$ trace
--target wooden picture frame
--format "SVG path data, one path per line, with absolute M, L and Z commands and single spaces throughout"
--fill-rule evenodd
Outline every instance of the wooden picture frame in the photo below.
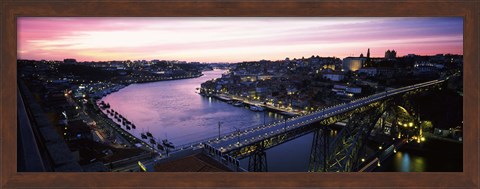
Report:
M 1 132 L 0 139 L 0 168 L 1 188 L 98 188 L 187 187 L 334 187 L 345 187 L 384 188 L 388 187 L 467 188 L 479 188 L 479 182 L 479 97 L 479 26 L 480 2 L 473 0 L 457 1 L 453 0 L 433 1 L 374 1 L 370 2 L 358 1 L 335 2 L 289 1 L 274 2 L 266 1 L 164 1 L 113 1 L 76 0 L 72 1 L 61 0 L 51 1 L 6 0 L 1 2 L 0 21 L 1 30 L 0 79 L 1 88 L 0 113 Z M 73 173 L 57 172 L 39 173 L 17 172 L 17 161 L 16 144 L 17 128 L 16 93 L 17 89 L 16 42 L 16 18 L 25 16 L 38 17 L 69 17 L 73 16 L 126 17 L 184 16 L 193 17 L 213 16 L 217 17 L 274 16 L 300 16 L 309 17 L 320 16 L 393 17 L 398 16 L 417 17 L 458 16 L 464 18 L 464 131 L 463 172 L 451 173 L 434 173 L 430 172 L 414 173 L 269 173 L 129 173 Z

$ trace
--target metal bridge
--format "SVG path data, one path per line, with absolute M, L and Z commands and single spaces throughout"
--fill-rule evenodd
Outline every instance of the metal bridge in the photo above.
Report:
M 218 149 L 223 154 L 229 158 L 233 157 L 239 159 L 250 156 L 254 161 L 250 167 L 256 167 L 252 171 L 266 171 L 266 159 L 263 151 L 267 149 L 304 135 L 318 129 L 320 125 L 325 126 L 333 124 L 339 121 L 349 119 L 356 115 L 360 118 L 350 120 L 346 127 L 342 130 L 331 144 L 324 145 L 330 143 L 321 138 L 321 134 L 316 133 L 312 147 L 313 161 L 314 162 L 311 166 L 311 171 L 350 171 L 358 169 L 359 148 L 363 148 L 364 143 L 356 141 L 365 140 L 372 130 L 375 123 L 370 123 L 374 120 L 378 120 L 386 110 L 386 106 L 384 102 L 391 99 L 396 96 L 410 92 L 420 91 L 429 87 L 441 84 L 447 79 L 438 79 L 391 90 L 375 94 L 349 102 L 330 107 L 305 115 L 289 118 L 284 120 L 269 124 L 228 133 L 222 136 L 199 141 L 181 146 L 176 149 L 180 150 L 202 148 L 207 144 L 211 147 Z M 324 149 L 320 149 L 315 143 L 322 144 Z M 327 149 L 330 153 L 324 153 Z

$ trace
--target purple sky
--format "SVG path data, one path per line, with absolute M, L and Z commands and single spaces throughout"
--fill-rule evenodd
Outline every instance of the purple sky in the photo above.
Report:
M 337 18 L 319 17 L 275 18 L 271 17 L 255 18 L 203 18 L 173 17 L 151 18 L 97 18 L 91 17 L 85 18 L 23 17 L 18 19 L 18 59 L 29 59 L 62 60 L 66 58 L 74 58 L 81 61 L 130 60 L 176 60 L 210 62 L 236 62 L 266 59 L 273 60 L 307 57 L 314 55 L 343 57 L 350 56 L 357 56 L 361 53 L 366 54 L 367 48 L 370 48 L 372 57 L 383 57 L 385 50 L 395 49 L 399 57 L 407 54 L 430 55 L 442 53 L 463 54 L 463 21 L 462 17 L 410 18 L 399 17 L 377 18 Z

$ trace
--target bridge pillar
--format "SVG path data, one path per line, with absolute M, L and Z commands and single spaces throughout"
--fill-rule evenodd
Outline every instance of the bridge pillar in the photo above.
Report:
M 386 121 L 388 117 L 388 112 L 385 112 L 385 116 L 384 114 L 380 119 L 381 123 L 381 129 L 382 133 L 386 131 L 385 130 Z
M 399 132 L 398 123 L 397 125 L 398 120 L 398 116 L 396 114 L 395 116 L 392 123 L 390 134 L 392 138 L 396 138 L 398 137 L 397 134 Z
M 326 172 L 329 147 L 329 138 L 331 129 L 330 129 L 326 126 L 321 127 L 323 128 L 318 128 L 314 131 L 314 135 L 312 143 L 310 158 L 309 163 L 309 172 Z
M 331 143 L 330 156 L 328 155 L 326 171 L 329 172 L 349 172 L 358 170 L 360 163 L 360 158 L 364 156 L 366 147 L 365 145 L 369 135 L 374 128 L 378 120 L 381 116 L 385 109 L 387 103 L 381 103 L 376 107 L 363 112 L 352 115 L 348 123 L 336 136 Z
M 248 171 L 251 172 L 268 172 L 267 162 L 265 150 L 264 146 L 263 141 L 259 143 L 258 143 L 256 147 L 255 151 L 249 158 Z

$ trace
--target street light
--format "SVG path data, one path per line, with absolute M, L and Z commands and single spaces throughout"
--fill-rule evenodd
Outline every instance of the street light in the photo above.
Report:
M 218 124 L 218 140 L 220 140 L 220 134 L 221 136 L 220 131 L 221 124 L 222 124 L 224 123 L 219 121 Z
M 264 111 L 263 113 L 263 117 L 264 123 L 263 124 L 265 127 L 266 122 L 265 118 L 266 119 L 265 117 L 266 113 L 266 111 Z
M 239 144 L 240 142 L 240 129 L 239 129 L 235 127 L 233 128 L 236 130 L 237 136 L 237 140 Z

